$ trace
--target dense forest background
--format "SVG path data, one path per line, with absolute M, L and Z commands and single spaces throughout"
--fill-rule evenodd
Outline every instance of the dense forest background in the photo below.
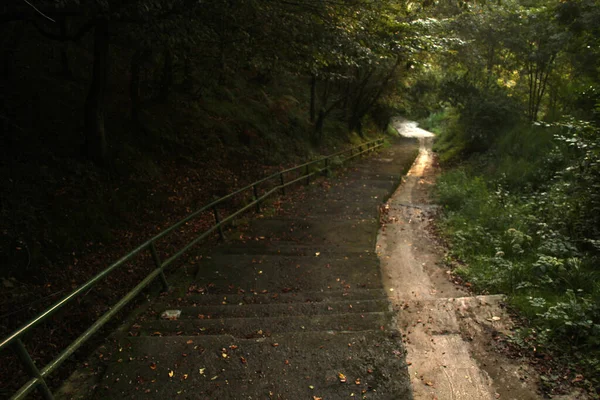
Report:
M 2 136 L 2 243 L 3 275 L 47 281 L 42 270 L 82 247 L 96 248 L 116 237 L 115 228 L 137 229 L 129 224 L 152 210 L 173 206 L 183 196 L 196 203 L 178 202 L 176 207 L 184 210 L 230 191 L 240 182 L 263 176 L 269 167 L 310 157 L 351 140 L 360 141 L 374 131 L 370 114 L 394 85 L 390 82 L 405 70 L 412 50 L 404 45 L 415 34 L 402 5 L 389 2 L 267 1 L 42 1 L 31 3 L 15 0 L 3 5 L 0 16 L 2 63 L 0 109 Z
M 406 106 L 426 127 L 438 133 L 434 147 L 445 170 L 437 184 L 437 198 L 443 209 L 439 226 L 450 247 L 447 263 L 477 292 L 507 294 L 511 305 L 523 323 L 510 340 L 518 352 L 531 355 L 538 365 L 544 389 L 551 393 L 564 384 L 582 385 L 596 394 L 600 384 L 600 133 L 598 126 L 600 119 L 600 4 L 596 1 L 503 1 L 471 2 L 460 8 L 441 1 L 430 14 L 429 24 L 435 35 L 456 39 L 455 46 L 431 53 L 418 65 L 418 75 L 410 89 L 418 94 Z
M 408 4 L 388 1 L 258 0 L 105 0 L 89 1 L 11 0 L 0 5 L 0 221 L 0 337 L 14 329 L 150 237 L 201 206 L 282 168 L 379 136 L 386 127 L 395 93 L 423 45 Z M 40 364 L 48 360 L 145 276 L 151 261 L 144 255 L 137 263 L 130 263 L 73 303 L 61 316 L 50 320 L 29 343 L 29 351 Z M 0 367 L 0 386 L 10 392 L 25 376 L 12 352 L 3 352 Z M 214 222 L 210 213 L 158 247 L 161 258 L 187 241 Z
M 542 375 L 549 392 L 565 381 L 593 390 L 600 385 L 600 136 L 600 4 L 595 0 L 429 0 L 420 2 L 383 0 L 155 0 L 35 1 L 11 0 L 0 5 L 0 204 L 1 314 L 15 326 L 37 310 L 79 284 L 138 243 L 203 204 L 273 170 L 382 133 L 391 114 L 415 118 L 438 135 L 435 147 L 445 171 L 438 182 L 437 197 L 443 208 L 439 226 L 451 246 L 447 262 L 476 292 L 508 294 L 524 325 L 511 339 L 515 347 L 544 361 Z M 135 266 L 86 299 L 88 311 L 52 332 L 48 344 L 103 309 L 139 275 Z M 40 344 L 33 356 L 42 358 L 51 345 Z

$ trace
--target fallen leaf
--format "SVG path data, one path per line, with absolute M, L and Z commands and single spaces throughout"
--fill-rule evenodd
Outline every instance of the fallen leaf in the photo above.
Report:
M 316 256 L 318 257 L 320 254 L 320 252 L 316 252 L 315 255 Z
M 204 375 L 205 373 L 206 368 L 201 368 L 200 367 L 199 372 L 200 375 Z
M 184 374 L 183 377 L 184 381 L 185 380 L 188 378 L 188 374 Z
M 246 364 L 247 362 L 247 361 L 243 356 L 239 358 L 241 359 L 240 360 L 242 364 Z
M 150 364 L 150 369 L 155 370 L 156 370 L 157 367 L 156 362 L 155 364 L 154 362 Z
M 424 383 L 426 384 L 425 385 L 429 386 L 433 386 L 433 382 L 429 381 L 428 381 Z
M 338 377 L 341 383 L 346 383 L 347 380 L 345 375 L 344 374 L 340 372 L 339 374 L 338 372 Z
M 172 369 L 168 374 L 170 378 L 173 378 L 174 376 L 174 372 Z

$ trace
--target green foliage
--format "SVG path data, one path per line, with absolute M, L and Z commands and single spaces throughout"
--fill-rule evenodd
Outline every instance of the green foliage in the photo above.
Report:
M 573 349 L 581 364 L 596 369 L 600 353 L 600 270 L 597 265 L 600 260 L 598 206 L 600 200 L 599 169 L 600 129 L 588 123 L 570 120 L 559 124 L 518 127 L 501 135 L 487 154 L 470 159 L 460 167 L 444 173 L 437 183 L 437 199 L 444 209 L 442 227 L 450 239 L 452 256 L 466 262 L 457 272 L 481 291 L 510 294 L 513 303 L 531 322 L 538 334 L 532 336 L 530 331 L 523 334 L 531 344 L 558 348 L 566 344 Z

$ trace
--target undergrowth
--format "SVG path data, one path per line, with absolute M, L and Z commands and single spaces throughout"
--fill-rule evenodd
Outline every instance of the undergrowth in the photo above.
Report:
M 548 352 L 563 359 L 573 375 L 567 379 L 598 393 L 600 384 L 600 129 L 586 122 L 570 120 L 555 124 L 518 125 L 505 129 L 486 152 L 469 152 L 469 141 L 461 131 L 461 117 L 455 108 L 429 118 L 440 134 L 435 147 L 443 164 L 458 163 L 458 154 L 468 159 L 444 173 L 437 182 L 437 199 L 443 207 L 441 226 L 450 243 L 450 257 L 461 261 L 456 271 L 479 292 L 508 294 L 510 303 L 524 320 L 524 327 L 516 331 L 512 341 L 535 352 Z M 557 381 L 559 377 L 543 375 L 547 382 Z

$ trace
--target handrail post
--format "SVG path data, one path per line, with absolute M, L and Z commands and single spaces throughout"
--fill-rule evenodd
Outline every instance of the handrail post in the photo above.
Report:
M 216 224 L 217 226 L 218 224 L 218 229 L 219 235 L 221 240 L 225 240 L 225 236 L 221 225 L 220 222 L 220 217 L 217 209 L 216 206 L 213 206 L 213 212 Z
M 256 211 L 257 213 L 261 213 L 261 209 L 260 204 L 258 201 L 259 195 L 258 197 L 258 193 L 257 186 L 255 185 L 252 186 L 253 192 L 253 200 L 257 202 L 256 207 Z
M 285 195 L 285 186 L 283 172 L 279 174 L 281 187 L 281 191 L 282 195 Z
M 161 269 L 160 275 L 160 279 L 163 286 L 163 290 L 166 292 L 169 291 L 169 285 L 165 275 L 164 276 L 164 271 L 162 268 L 162 263 L 159 256 L 155 246 L 154 242 L 151 242 L 150 247 L 150 249 L 154 263 L 157 269 Z
M 34 362 L 29 354 L 20 338 L 17 338 L 13 343 L 14 349 L 17 355 L 21 361 L 27 369 L 30 376 L 37 378 L 39 380 L 38 387 L 44 399 L 49 400 L 53 400 L 54 396 L 48 387 L 38 368 L 36 366 Z
M 306 178 L 306 185 L 309 185 L 310 184 L 310 180 L 309 167 L 307 164 L 305 168 Z

